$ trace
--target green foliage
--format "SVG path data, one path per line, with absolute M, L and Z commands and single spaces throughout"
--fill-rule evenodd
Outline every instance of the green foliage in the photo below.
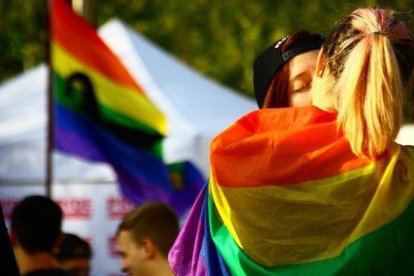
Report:
M 32 1 L 18 0 L 12 1 L 1 1 L 0 4 L 0 56 L 1 60 L 0 67 L 0 80 L 8 78 L 22 71 L 30 68 L 44 61 L 46 52 L 45 48 L 46 42 L 46 22 L 47 22 L 45 1 L 35 0 Z
M 112 18 L 117 17 L 186 63 L 212 78 L 245 94 L 252 95 L 252 64 L 256 55 L 275 40 L 289 33 L 302 29 L 306 29 L 326 35 L 337 20 L 357 7 L 370 6 L 380 6 L 412 14 L 414 0 L 377 0 L 358 0 L 345 2 L 341 0 L 289 1 L 263 0 L 197 0 L 191 1 L 173 0 L 169 1 L 157 0 L 110 0 L 102 1 L 94 0 L 95 25 L 100 26 Z M 46 0 L 13 0 L 15 1 L 0 1 L 0 14 L 2 19 L 0 23 L 0 53 L 2 61 L 0 67 L 0 80 L 8 78 L 45 60 L 46 30 Z

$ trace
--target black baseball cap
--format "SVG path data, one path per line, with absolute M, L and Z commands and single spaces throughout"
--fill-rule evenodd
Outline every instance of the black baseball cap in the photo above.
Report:
M 308 51 L 320 49 L 325 39 L 321 36 L 317 35 L 299 43 L 290 49 L 283 53 L 280 46 L 286 41 L 289 36 L 286 36 L 277 41 L 263 51 L 254 61 L 254 91 L 257 103 L 260 109 L 263 107 L 265 96 L 272 80 L 276 72 L 290 59 L 298 55 Z

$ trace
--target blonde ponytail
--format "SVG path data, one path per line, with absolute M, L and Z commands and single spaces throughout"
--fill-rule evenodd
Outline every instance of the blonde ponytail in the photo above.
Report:
M 402 116 L 402 87 L 398 64 L 392 47 L 387 37 L 373 33 L 360 40 L 350 53 L 345 65 L 344 70 L 338 81 L 339 100 L 338 109 L 338 127 L 344 131 L 354 153 L 358 155 L 367 155 L 373 157 L 383 152 L 386 148 L 396 137 L 401 126 Z
M 403 94 L 414 66 L 414 41 L 406 28 L 400 21 L 396 20 L 390 12 L 382 9 L 358 9 L 338 24 L 336 28 L 327 39 L 324 47 L 326 59 L 329 74 L 336 78 L 336 84 L 333 90 L 336 92 L 338 116 L 337 123 L 339 128 L 343 131 L 350 144 L 352 151 L 357 155 L 364 155 L 374 158 L 385 151 L 388 145 L 396 138 L 402 123 L 402 110 Z

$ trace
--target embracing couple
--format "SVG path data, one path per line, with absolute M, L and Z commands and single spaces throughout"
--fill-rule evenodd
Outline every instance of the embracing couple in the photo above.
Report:
M 261 109 L 248 114 L 231 125 L 213 140 L 210 153 L 211 171 L 208 183 L 199 196 L 169 255 L 170 265 L 176 275 L 370 275 L 380 274 L 411 275 L 414 271 L 414 147 L 400 145 L 394 142 L 402 123 L 402 105 L 413 75 L 414 57 L 414 40 L 407 28 L 391 11 L 377 8 L 365 8 L 356 10 L 338 22 L 326 38 L 307 32 L 299 32 L 281 39 L 259 55 L 254 64 L 255 96 Z

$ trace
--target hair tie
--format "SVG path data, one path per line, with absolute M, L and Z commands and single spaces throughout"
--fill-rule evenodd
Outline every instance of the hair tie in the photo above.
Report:
M 373 31 L 373 34 L 378 35 L 386 36 L 386 33 L 384 32 L 379 31 L 375 31 L 374 33 Z

